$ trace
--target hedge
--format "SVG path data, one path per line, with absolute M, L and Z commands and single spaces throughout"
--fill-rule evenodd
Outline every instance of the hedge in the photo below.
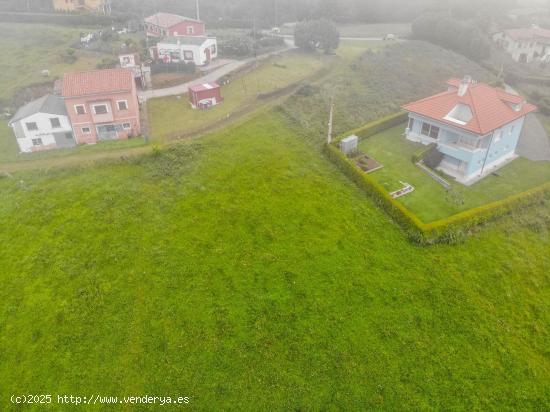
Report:
M 334 139 L 335 144 L 336 143 L 345 138 L 351 135 L 356 135 L 360 138 L 367 138 L 387 129 L 405 122 L 408 118 L 408 113 L 404 112 L 400 112 L 386 117 L 367 124 L 362 127 L 353 130 L 349 132 L 339 136 Z
M 325 144 L 325 151 L 327 155 L 347 176 L 372 197 L 376 204 L 388 213 L 405 231 L 411 240 L 421 244 L 448 243 L 454 243 L 463 239 L 475 227 L 537 203 L 543 204 L 550 199 L 550 182 L 543 185 L 492 203 L 480 206 L 431 223 L 424 223 L 412 212 L 391 196 L 384 187 L 369 175 L 363 172 L 338 149 L 336 143 L 344 137 L 340 137 L 332 144 Z M 369 124 L 346 134 L 346 136 L 354 134 L 361 138 L 365 138 L 403 122 L 405 114 L 399 113 Z

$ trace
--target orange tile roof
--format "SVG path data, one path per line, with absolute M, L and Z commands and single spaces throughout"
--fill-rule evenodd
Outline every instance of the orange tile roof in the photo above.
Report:
M 480 135 L 484 135 L 526 115 L 537 110 L 536 106 L 526 103 L 522 97 L 508 93 L 501 89 L 492 87 L 483 83 L 470 83 L 464 96 L 459 96 L 457 90 L 451 90 L 402 106 L 404 110 Z M 463 125 L 444 118 L 459 104 L 463 104 L 469 107 L 473 115 L 472 119 Z M 458 88 L 461 80 L 455 79 L 450 79 L 447 84 Z M 521 104 L 520 110 L 516 111 L 511 105 Z
M 537 38 L 543 38 L 550 39 L 550 30 L 548 30 L 536 27 L 528 28 L 511 29 L 503 31 L 510 37 L 515 40 L 529 40 Z
M 145 17 L 145 22 L 161 27 L 168 29 L 180 23 L 188 21 L 193 22 L 202 23 L 201 21 L 194 19 L 169 13 L 160 12 L 146 18 Z
M 134 86 L 134 80 L 132 71 L 128 69 L 118 68 L 113 69 L 109 69 L 84 72 L 66 73 L 63 78 L 62 93 L 62 97 L 76 97 L 119 92 L 127 92 L 132 90 Z

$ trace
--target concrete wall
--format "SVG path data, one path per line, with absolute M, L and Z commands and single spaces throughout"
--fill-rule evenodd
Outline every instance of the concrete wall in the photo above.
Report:
M 157 44 L 158 56 L 159 59 L 164 60 L 165 56 L 169 56 L 168 62 L 193 62 L 198 66 L 203 66 L 209 63 L 207 56 L 207 49 L 210 50 L 210 60 L 217 58 L 218 54 L 217 40 L 214 38 L 209 38 L 200 46 L 181 44 L 166 43 L 160 42 Z M 186 58 L 186 52 L 190 52 L 193 54 L 192 59 Z

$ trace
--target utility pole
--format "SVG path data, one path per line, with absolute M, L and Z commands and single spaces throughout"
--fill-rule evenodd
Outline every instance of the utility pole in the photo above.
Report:
M 196 0 L 196 19 L 199 20 L 200 20 L 200 11 L 199 0 Z
M 333 121 L 334 105 L 335 104 L 331 103 L 330 110 L 328 128 L 328 137 L 327 141 L 329 145 L 330 144 L 332 143 L 333 125 Z

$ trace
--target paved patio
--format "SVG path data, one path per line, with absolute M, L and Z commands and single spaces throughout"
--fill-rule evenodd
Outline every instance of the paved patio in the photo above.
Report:
M 532 161 L 550 161 L 550 139 L 544 127 L 534 113 L 527 116 L 523 130 L 516 151 L 517 154 Z

